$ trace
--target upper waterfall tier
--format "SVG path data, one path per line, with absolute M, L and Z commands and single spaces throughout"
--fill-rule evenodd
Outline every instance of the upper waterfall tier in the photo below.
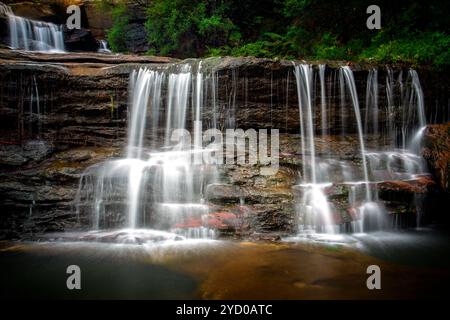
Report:
M 16 16 L 10 8 L 4 4 L 0 2 L 0 14 L 4 15 L 8 18 L 9 36 L 9 46 L 13 49 L 20 49 L 29 51 L 52 52 L 65 52 L 63 33 L 63 27 L 52 23 L 37 21 L 18 16 Z

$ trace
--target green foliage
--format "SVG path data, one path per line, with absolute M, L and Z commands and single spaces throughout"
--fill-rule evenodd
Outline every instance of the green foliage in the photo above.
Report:
M 372 45 L 360 54 L 359 59 L 378 62 L 389 63 L 407 62 L 413 65 L 430 65 L 436 69 L 447 68 L 450 66 L 450 36 L 440 32 L 423 32 L 413 34 L 409 37 L 387 41 L 378 38 L 374 40 Z
M 125 3 L 120 2 L 112 8 L 112 12 L 113 24 L 112 28 L 107 31 L 107 36 L 108 42 L 110 47 L 113 52 L 123 52 L 127 50 L 126 43 L 126 37 L 129 25 L 128 9 Z
M 262 57 L 271 58 L 286 57 L 286 47 L 290 45 L 286 41 L 286 37 L 275 33 L 265 33 L 260 40 L 255 41 L 244 44 L 242 46 L 231 48 L 227 53 L 233 56 L 247 56 Z
M 187 57 L 228 55 L 276 58 L 331 59 L 390 63 L 405 62 L 413 65 L 424 64 L 437 68 L 448 68 L 450 59 L 449 39 L 450 21 L 446 15 L 450 10 L 450 2 L 443 0 L 429 0 L 425 3 L 419 0 L 380 0 L 376 3 L 382 8 L 382 30 L 367 30 L 366 25 L 366 9 L 373 1 L 367 0 L 277 0 L 153 0 L 145 2 L 147 18 L 146 28 L 150 48 L 148 54 L 168 55 L 182 58 Z M 107 36 L 113 51 L 124 51 L 124 40 L 128 23 L 126 9 L 119 5 L 113 9 L 114 25 Z
M 296 17 L 301 16 L 311 3 L 313 1 L 309 0 L 286 0 L 285 2 L 284 0 L 283 12 L 286 17 Z
M 175 55 L 183 57 L 192 56 L 196 56 L 199 52 L 204 53 L 208 47 L 220 47 L 229 42 L 233 43 L 239 41 L 240 36 L 231 20 L 227 17 L 226 13 L 228 9 L 226 1 L 172 0 L 173 1 L 159 0 L 155 0 L 150 3 L 147 9 L 147 18 L 146 26 L 149 42 L 153 52 L 157 54 L 168 55 Z
M 110 10 L 114 7 L 113 6 L 112 0 L 94 0 L 93 3 L 95 9 L 100 11 L 107 12 L 112 11 Z
M 320 41 L 314 45 L 314 57 L 318 59 L 327 59 L 334 60 L 345 59 L 347 56 L 347 52 L 346 48 L 339 43 L 336 36 L 329 33 L 324 33 Z

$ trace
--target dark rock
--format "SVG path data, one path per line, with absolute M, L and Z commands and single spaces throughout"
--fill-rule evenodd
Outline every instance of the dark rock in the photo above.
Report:
M 13 11 L 15 15 L 21 16 L 30 19 L 56 23 L 62 23 L 62 19 L 58 14 L 61 13 L 63 6 L 58 6 L 57 1 L 53 0 L 28 1 L 14 0 L 6 1 Z
M 49 143 L 45 141 L 39 140 L 26 141 L 23 146 L 7 144 L 0 144 L 0 165 L 15 166 L 20 166 L 25 164 L 29 162 L 38 162 L 48 158 L 48 156 L 52 154 L 53 150 L 53 146 Z
M 91 32 L 91 31 L 83 28 L 79 29 L 69 29 L 64 25 L 64 39 L 65 47 L 67 51 L 91 51 L 96 52 L 99 48 L 98 41 L 94 37 Z
M 20 166 L 28 162 L 28 159 L 23 156 L 20 154 L 21 148 L 17 146 L 0 146 L 0 164 L 2 165 L 15 166 Z
M 206 198 L 209 202 L 222 204 L 227 203 L 239 203 L 244 200 L 243 195 L 241 191 L 238 186 L 233 185 L 219 184 L 212 184 L 207 186 L 206 191 Z
M 80 162 L 85 161 L 91 159 L 94 155 L 94 151 L 92 150 L 80 149 L 76 149 L 74 150 L 70 150 L 66 152 L 59 153 L 56 157 L 57 159 L 72 162 Z
M 146 53 L 149 49 L 149 44 L 147 36 L 146 28 L 145 27 L 144 22 L 139 22 L 137 23 L 132 23 L 128 26 L 127 35 L 125 40 L 125 44 L 128 51 L 135 53 Z
M 9 43 L 9 25 L 6 17 L 0 15 L 0 45 L 7 47 Z

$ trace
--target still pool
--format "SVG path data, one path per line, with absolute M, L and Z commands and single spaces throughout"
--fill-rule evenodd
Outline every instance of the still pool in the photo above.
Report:
M 408 232 L 365 234 L 346 236 L 313 236 L 289 238 L 277 243 L 222 240 L 187 240 L 160 234 L 144 237 L 141 232 L 137 237 L 140 241 L 130 241 L 132 234 L 121 237 L 106 235 L 94 237 L 90 234 L 62 234 L 46 238 L 39 242 L 0 242 L 0 260 L 1 298 L 100 299 L 381 299 L 404 298 L 444 298 L 450 281 L 449 236 L 435 230 L 426 229 Z M 376 264 L 381 268 L 381 290 L 368 290 L 366 286 L 366 267 Z M 78 265 L 81 270 L 81 290 L 68 290 L 66 286 L 66 268 L 70 265 Z

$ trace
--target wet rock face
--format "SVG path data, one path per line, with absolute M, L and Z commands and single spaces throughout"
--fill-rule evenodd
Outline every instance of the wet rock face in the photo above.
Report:
M 76 0 L 69 3 L 79 5 L 81 12 L 81 18 L 82 28 L 79 30 L 68 30 L 65 27 L 64 34 L 65 46 L 68 51 L 95 51 L 99 48 L 97 40 L 107 39 L 107 30 L 111 28 L 113 23 L 111 7 L 105 6 L 101 7 L 94 1 L 88 1 Z M 27 1 L 13 0 L 11 1 L 6 1 L 12 8 L 15 14 L 21 16 L 31 19 L 50 22 L 58 24 L 65 24 L 67 17 L 66 8 L 69 4 L 62 0 L 31 0 Z M 131 1 L 128 5 L 128 11 L 129 23 L 125 38 L 126 47 L 128 52 L 139 53 L 145 53 L 149 48 L 145 26 L 146 16 L 142 6 Z M 7 22 L 0 18 L 0 43 L 7 44 L 9 41 Z
M 430 169 L 437 179 L 441 188 L 450 194 L 450 121 L 449 123 L 438 125 L 429 125 L 424 132 L 423 144 L 424 144 L 422 151 L 423 156 L 426 160 Z
M 0 210 L 3 214 L 0 220 L 0 238 L 22 238 L 35 233 L 50 231 L 61 231 L 76 228 L 89 228 L 89 218 L 75 214 L 73 203 L 81 174 L 87 167 L 121 155 L 126 144 L 128 103 L 128 80 L 130 70 L 145 65 L 159 65 L 173 62 L 167 58 L 87 54 L 47 55 L 0 50 Z M 291 63 L 264 59 L 242 58 L 225 58 L 215 65 L 219 79 L 218 122 L 225 120 L 232 108 L 236 111 L 236 128 L 280 129 L 280 155 L 278 172 L 270 175 L 262 174 L 261 165 L 225 165 L 220 168 L 221 184 L 208 186 L 205 196 L 210 208 L 206 224 L 219 230 L 222 235 L 276 239 L 281 235 L 295 232 L 298 220 L 296 204 L 299 196 L 293 186 L 299 183 L 304 166 L 308 164 L 309 149 L 303 154 L 300 146 L 298 104 Z M 427 176 L 418 180 L 405 183 L 386 182 L 379 185 L 380 197 L 390 213 L 411 215 L 418 210 L 413 204 L 416 197 L 427 197 L 435 192 L 435 184 Z M 346 136 L 339 135 L 341 123 L 336 123 L 326 129 L 332 134 L 324 137 L 316 136 L 316 157 L 326 157 L 330 152 L 340 159 L 344 159 L 357 168 L 353 174 L 357 178 L 361 176 L 361 157 L 354 122 L 347 121 Z M 439 126 L 432 126 L 426 131 L 424 155 L 440 180 L 443 188 L 448 186 L 448 149 L 448 132 Z M 337 184 L 327 190 L 329 198 L 333 203 L 336 223 L 346 223 L 356 218 L 346 205 L 349 195 L 348 186 Z M 363 93 L 367 71 L 361 70 L 354 72 Z M 381 144 L 378 137 L 366 136 L 366 145 L 368 149 Z M 352 105 L 344 105 L 345 112 L 351 117 Z M 201 221 L 187 221 L 188 226 L 198 226 Z M 329 103 L 330 117 L 337 104 Z M 320 120 L 320 110 L 316 110 L 316 118 Z M 318 132 L 322 129 L 319 121 L 316 125 Z M 341 173 L 330 170 L 330 174 L 337 175 Z
M 288 167 L 281 166 L 275 175 L 264 175 L 260 172 L 261 167 L 257 165 L 223 166 L 223 180 L 229 183 L 225 185 L 213 186 L 211 201 L 218 205 L 222 205 L 221 210 L 230 210 L 235 213 L 242 223 L 241 228 L 239 232 L 243 234 L 250 234 L 254 232 L 278 232 L 286 234 L 292 232 L 295 227 L 295 208 L 292 187 L 296 179 L 297 172 Z
M 30 162 L 39 162 L 45 159 L 52 154 L 53 148 L 47 141 L 32 140 L 26 141 L 24 145 L 20 146 L 11 144 L 6 144 L 0 145 L 0 165 L 4 166 L 15 167 L 19 167 L 26 164 Z
M 61 231 L 80 226 L 80 219 L 75 213 L 73 206 L 73 201 L 76 195 L 79 180 L 82 173 L 88 166 L 118 156 L 121 152 L 116 148 L 101 148 L 89 147 L 73 148 L 66 151 L 58 151 L 54 149 L 47 153 L 45 159 L 41 159 L 43 152 L 33 154 L 34 158 L 29 158 L 30 153 L 25 147 L 15 146 L 15 150 L 26 156 L 27 162 L 19 164 L 15 162 L 9 162 L 6 166 L 3 162 L 0 168 L 0 206 L 5 213 L 0 221 L 0 238 L 22 238 L 34 233 Z
M 67 55 L 46 55 L 34 53 L 20 53 L 4 49 L 0 54 L 0 211 L 5 213 L 0 220 L 0 238 L 21 238 L 40 232 L 61 231 L 83 225 L 75 213 L 73 205 L 81 173 L 90 165 L 118 156 L 122 151 L 126 137 L 127 98 L 129 67 L 122 69 L 122 65 L 138 61 L 152 63 L 148 58 L 92 55 L 81 54 Z M 59 57 L 68 63 L 57 61 Z M 104 71 L 111 67 L 116 71 Z M 82 62 L 89 62 L 86 67 Z M 156 59 L 160 63 L 165 61 Z

